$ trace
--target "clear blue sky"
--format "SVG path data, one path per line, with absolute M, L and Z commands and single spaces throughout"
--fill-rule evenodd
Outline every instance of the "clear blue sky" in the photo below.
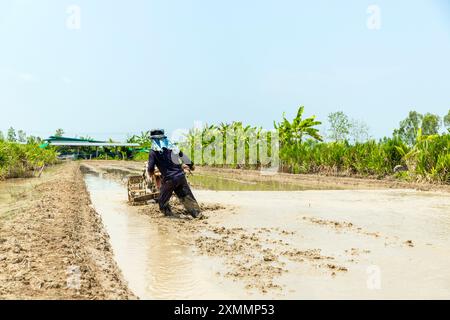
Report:
M 292 117 L 298 105 L 305 105 L 307 114 L 316 114 L 321 121 L 332 111 L 343 110 L 351 117 L 363 120 L 368 124 L 374 137 L 389 135 L 410 109 L 444 115 L 450 107 L 450 5 L 448 0 L 384 0 L 376 1 L 354 0 L 339 1 L 233 0 L 222 1 L 200 0 L 81 0 L 65 1 L 43 0 L 2 0 L 0 4 L 0 130 L 5 131 L 11 126 L 31 134 L 47 136 L 59 127 L 64 128 L 68 135 L 88 135 L 98 138 L 124 138 L 126 134 L 163 126 L 169 131 L 179 128 L 189 128 L 197 121 L 212 123 L 237 120 L 271 129 L 273 120 L 279 120 L 283 111 Z M 81 29 L 73 30 L 66 26 L 67 6 L 77 4 L 81 9 Z M 366 23 L 369 16 L 366 8 L 375 3 L 381 10 L 380 30 L 370 30 Z

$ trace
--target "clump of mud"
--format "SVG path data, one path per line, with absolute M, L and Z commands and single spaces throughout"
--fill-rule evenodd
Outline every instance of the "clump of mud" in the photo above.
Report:
M 334 260 L 334 257 L 321 255 L 321 250 L 319 249 L 310 249 L 308 250 L 294 250 L 286 251 L 282 252 L 282 255 L 286 256 L 294 260 L 296 260 L 302 262 L 306 260 Z
M 158 205 L 155 201 L 150 201 L 150 202 L 139 207 L 138 212 L 149 216 L 155 219 L 162 219 L 167 220 L 167 219 L 160 210 Z M 218 212 L 222 212 L 229 211 L 232 209 L 219 204 L 211 203 L 199 203 L 200 209 L 204 216 L 203 219 L 207 219 L 209 215 Z M 177 215 L 182 219 L 189 219 L 190 215 L 186 211 L 184 207 L 177 198 L 173 198 L 169 203 L 173 212 Z
M 344 251 L 352 256 L 358 256 L 362 254 L 368 254 L 372 251 L 366 249 L 352 248 L 348 250 L 346 250 Z
M 356 232 L 361 234 L 378 238 L 381 236 L 378 232 L 371 232 L 363 230 L 364 229 L 360 227 L 356 227 L 353 223 L 349 222 L 341 221 L 336 221 L 321 219 L 313 217 L 308 217 L 304 216 L 303 219 L 315 224 L 324 226 L 331 227 L 337 230 L 347 230 Z
M 290 260 L 298 262 L 309 262 L 313 266 L 317 268 L 326 269 L 332 271 L 331 275 L 334 276 L 336 275 L 336 272 L 346 272 L 348 271 L 347 267 L 335 264 L 335 263 L 330 262 L 335 260 L 335 257 L 331 256 L 327 256 L 322 254 L 320 249 L 310 249 L 306 250 L 291 250 L 282 252 L 282 255 L 289 258 Z
M 194 241 L 199 253 L 206 255 L 220 257 L 224 259 L 228 270 L 225 274 L 225 276 L 234 280 L 244 282 L 247 289 L 254 289 L 266 294 L 270 290 L 280 290 L 283 288 L 274 282 L 275 278 L 287 272 L 284 262 L 280 261 L 279 255 L 275 249 L 266 247 L 266 239 L 262 238 L 257 232 L 250 232 L 242 228 L 209 227 L 208 230 L 209 235 L 201 235 Z
M 406 245 L 410 247 L 414 247 L 414 244 L 412 240 L 408 240 L 404 242 Z
M 330 227 L 340 232 L 343 231 L 349 231 L 354 232 L 359 234 L 376 238 L 382 238 L 381 234 L 378 232 L 374 232 L 365 230 L 361 227 L 356 227 L 353 223 L 342 221 L 336 221 L 321 219 L 313 217 L 307 217 L 305 216 L 301 219 L 311 222 L 311 223 L 323 226 Z M 352 247 L 351 251 L 346 250 L 346 253 L 353 255 L 358 255 L 362 252 L 363 253 L 370 253 L 370 250 L 360 250 Z M 385 240 L 390 240 L 391 242 L 390 244 L 398 245 L 400 244 L 397 237 L 390 237 L 384 236 Z M 407 240 L 402 243 L 409 247 L 414 247 L 414 244 L 412 240 Z M 389 244 L 388 242 L 385 242 L 385 246 Z

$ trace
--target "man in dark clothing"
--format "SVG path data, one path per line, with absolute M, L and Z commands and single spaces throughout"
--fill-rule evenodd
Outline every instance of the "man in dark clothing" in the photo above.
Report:
M 183 164 L 187 165 L 192 170 L 194 170 L 194 166 L 190 159 L 168 140 L 162 129 L 155 129 L 150 132 L 152 143 L 152 147 L 149 154 L 148 169 L 150 176 L 154 175 L 155 167 L 158 167 L 162 177 L 162 181 L 160 191 L 160 195 L 158 201 L 160 209 L 166 216 L 175 216 L 170 207 L 169 200 L 174 192 L 189 213 L 195 218 L 201 216 L 200 208 L 187 182 L 182 165 Z

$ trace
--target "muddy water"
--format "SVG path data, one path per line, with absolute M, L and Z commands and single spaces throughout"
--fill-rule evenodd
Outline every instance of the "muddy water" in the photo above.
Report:
M 217 175 L 201 174 L 196 173 L 189 176 L 189 181 L 192 186 L 201 189 L 221 191 L 289 191 L 312 190 L 319 190 L 330 189 L 318 184 L 316 185 L 304 186 L 297 184 L 293 184 L 285 182 L 273 181 L 252 181 L 240 180 Z M 340 189 L 335 187 L 334 187 L 334 189 Z
M 419 192 L 409 190 L 321 191 L 284 192 L 216 192 L 203 190 L 197 192 L 198 197 L 208 201 L 221 201 L 224 205 L 239 205 L 239 214 L 209 219 L 211 224 L 215 222 L 228 228 L 244 226 L 251 230 L 262 228 L 275 228 L 289 232 L 281 238 L 290 245 L 286 248 L 296 248 L 302 250 L 320 249 L 323 255 L 333 257 L 332 263 L 348 268 L 347 272 L 339 273 L 333 278 L 326 268 L 311 268 L 311 264 L 305 262 L 287 265 L 288 271 L 276 280 L 283 285 L 282 297 L 287 298 L 320 298 L 421 299 L 450 299 L 450 197 L 447 193 Z
M 126 191 L 123 185 L 113 180 L 105 179 L 100 176 L 87 173 L 84 178 L 95 210 L 100 214 L 110 239 L 117 262 L 132 291 L 142 299 L 220 299 L 242 297 L 237 286 L 217 277 L 216 272 L 221 268 L 219 262 L 209 258 L 206 264 L 204 257 L 195 254 L 192 247 L 186 245 L 183 235 L 171 233 L 160 226 L 152 225 L 150 220 L 147 216 L 137 213 L 136 207 L 127 206 Z
M 258 271 L 257 265 L 264 265 L 259 251 L 245 250 L 241 252 L 227 251 L 222 253 L 202 256 L 192 246 L 187 244 L 186 233 L 169 231 L 166 224 L 152 224 L 150 218 L 137 212 L 136 207 L 127 206 L 125 187 L 117 182 L 87 173 L 86 181 L 94 207 L 101 216 L 108 231 L 117 261 L 132 290 L 142 298 L 176 299 L 215 298 L 281 298 L 288 299 L 343 298 L 401 299 L 408 298 L 450 298 L 450 198 L 448 193 L 430 192 L 419 192 L 407 190 L 339 190 L 279 191 L 224 191 L 198 190 L 194 191 L 197 198 L 206 203 L 218 203 L 235 208 L 230 214 L 211 214 L 207 221 L 209 226 L 230 230 L 243 229 L 235 238 L 264 230 L 268 233 L 258 233 L 258 240 L 264 247 L 274 239 L 285 244 L 270 246 L 271 251 L 279 262 L 285 263 L 282 275 L 266 280 L 282 287 L 262 293 L 245 289 L 246 285 L 266 277 L 265 269 Z M 295 250 L 320 250 L 321 255 L 330 259 L 314 261 L 306 259 L 292 259 L 282 252 Z M 223 276 L 228 269 L 233 272 L 240 271 L 242 258 L 248 259 L 256 267 L 257 277 L 243 275 L 233 278 Z M 335 273 L 327 267 L 328 262 L 343 267 L 348 271 Z

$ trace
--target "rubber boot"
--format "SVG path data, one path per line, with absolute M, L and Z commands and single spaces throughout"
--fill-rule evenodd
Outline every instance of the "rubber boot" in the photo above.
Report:
M 192 209 L 194 210 L 190 210 L 190 213 L 193 218 L 197 218 L 199 219 L 203 217 L 203 215 L 200 210 Z
M 182 198 L 179 198 L 180 201 L 186 210 L 191 216 L 195 218 L 199 218 L 202 216 L 200 208 L 196 200 L 193 198 L 189 196 L 186 196 Z
M 162 208 L 161 209 L 161 210 L 166 217 L 174 217 L 176 216 L 172 211 L 170 207 L 170 206 L 166 205 L 168 206 L 166 206 Z

